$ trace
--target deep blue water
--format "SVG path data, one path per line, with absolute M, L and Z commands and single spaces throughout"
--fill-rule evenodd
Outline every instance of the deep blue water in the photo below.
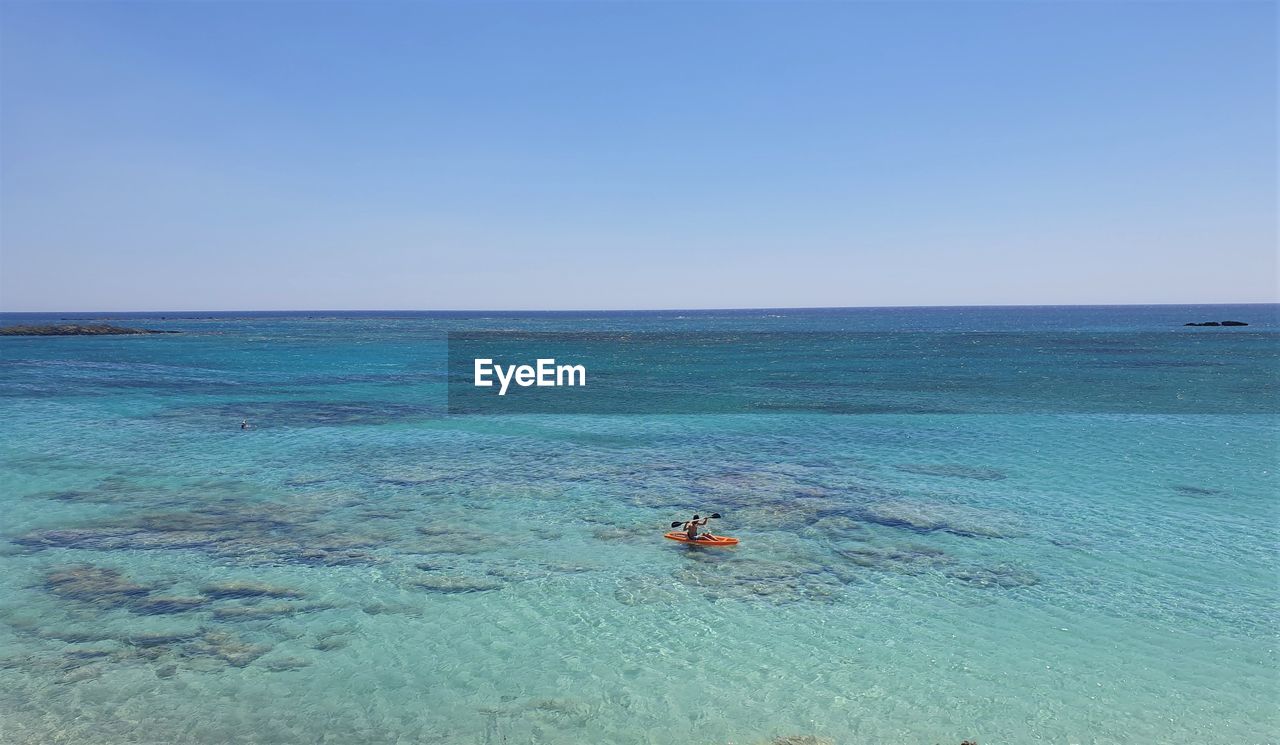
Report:
M 1278 634 L 1280 308 L 1256 305 L 611 312 L 0 314 L 0 324 L 101 321 L 184 332 L 173 336 L 0 338 L 0 395 L 7 425 L 0 437 L 0 742 L 654 742 L 758 743 L 800 735 L 837 742 L 1263 743 L 1280 741 Z M 742 357 L 645 352 L 665 367 L 621 366 L 638 380 L 664 377 L 680 405 L 662 414 L 448 414 L 445 371 L 448 332 L 551 332 L 594 339 L 648 334 L 706 351 L 706 338 L 764 339 L 752 360 L 784 360 L 786 375 L 744 383 Z M 669 521 L 712 509 L 725 515 L 714 528 L 743 540 L 735 550 L 696 550 L 660 539 Z M 1184 328 L 1185 321 L 1246 320 L 1248 328 Z

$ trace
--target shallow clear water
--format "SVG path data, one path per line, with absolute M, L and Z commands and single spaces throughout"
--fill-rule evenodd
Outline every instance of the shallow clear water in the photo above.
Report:
M 132 317 L 119 323 L 185 332 L 149 337 L 0 339 L 0 394 L 7 421 L 0 442 L 0 742 L 121 742 L 760 743 L 799 734 L 841 742 L 1263 743 L 1280 741 L 1278 636 L 1277 307 L 849 310 L 593 314 L 212 314 Z M 886 334 L 879 349 L 899 350 L 921 334 L 1014 333 L 1021 341 L 960 359 L 971 374 L 949 389 L 927 362 L 866 360 L 873 384 L 762 414 L 446 416 L 444 333 L 480 329 L 556 331 L 829 331 Z M 695 549 L 660 539 L 670 521 L 712 509 L 726 516 L 712 528 L 743 538 L 737 549 Z M 1051 369 L 1069 339 L 1071 370 L 1011 389 L 1008 369 Z M 1183 329 L 1183 321 L 1249 320 L 1249 329 Z M 851 399 L 872 413 L 840 414 Z M 2 323 L 56 320 L 6 315 Z M 1082 365 L 1080 347 L 1100 350 Z

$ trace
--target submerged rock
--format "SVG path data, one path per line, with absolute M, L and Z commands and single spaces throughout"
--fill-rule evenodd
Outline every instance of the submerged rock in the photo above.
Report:
M 214 631 L 205 633 L 197 642 L 184 650 L 187 656 L 204 655 L 218 659 L 233 667 L 245 667 L 271 650 L 273 646 L 260 644 L 251 644 L 226 632 Z
M 364 565 L 377 563 L 379 559 L 372 553 L 360 550 L 343 550 L 303 549 L 296 555 L 297 563 L 305 563 L 324 566 L 337 566 Z
M 22 325 L 0 326 L 0 336 L 89 336 L 112 335 L 133 335 L 179 333 L 172 330 L 138 329 L 114 326 L 106 324 L 50 324 L 46 325 Z
M 332 651 L 349 646 L 349 642 L 341 638 L 321 638 L 310 645 L 312 649 L 320 651 Z
M 153 588 L 130 581 L 118 570 L 86 564 L 67 566 L 50 571 L 45 578 L 45 588 L 59 597 L 87 602 L 117 606 L 130 604 L 135 598 L 149 594 Z
M 305 593 L 291 588 L 250 581 L 227 581 L 207 584 L 201 588 L 201 592 L 213 598 L 222 599 L 266 598 L 284 598 L 297 599 L 305 597 Z
M 987 567 L 966 567 L 954 569 L 946 572 L 947 576 L 978 587 L 989 588 L 1003 588 L 1008 589 L 1033 586 L 1039 583 L 1039 576 L 1028 570 L 1004 564 Z
M 366 615 L 375 616 L 392 614 L 393 615 L 400 615 L 417 616 L 421 614 L 422 610 L 420 607 L 406 603 L 372 602 L 361 607 L 361 611 Z
M 273 672 L 281 672 L 299 669 L 311 665 L 311 661 L 300 657 L 281 657 L 258 662 L 257 665 Z
M 651 530 L 647 531 L 614 527 L 597 527 L 592 530 L 592 536 L 598 540 L 613 543 L 621 542 L 634 543 L 646 543 L 652 541 Z
M 843 584 L 839 578 L 819 565 L 759 559 L 746 559 L 735 561 L 699 561 L 694 565 L 677 571 L 673 577 L 685 586 L 686 591 L 691 589 L 712 600 L 762 600 L 774 603 L 786 603 L 804 601 L 831 601 L 837 594 Z
M 485 532 L 442 525 L 417 526 L 417 532 L 424 538 L 409 547 L 409 552 L 427 555 L 438 554 L 456 554 L 461 555 L 485 553 L 508 543 L 508 539 Z
M 311 603 L 280 602 L 276 603 L 224 606 L 213 611 L 214 620 L 227 621 L 239 621 L 256 620 L 281 617 L 313 612 L 333 608 L 328 604 Z
M 44 492 L 32 495 L 33 498 L 41 498 L 56 501 L 93 503 L 108 502 L 113 500 L 104 498 L 99 494 L 94 492 L 81 490 L 65 490 L 61 491 L 56 491 Z
M 75 629 L 50 629 L 39 632 L 40 638 L 53 639 L 70 643 L 93 643 L 114 640 L 116 635 L 104 630 L 86 631 Z
M 901 501 L 872 503 L 861 510 L 861 517 L 867 521 L 890 527 L 904 528 L 921 532 L 942 531 L 969 537 L 1005 537 L 1008 533 L 994 524 L 991 515 L 980 510 L 954 505 L 917 503 Z
M 864 546 L 852 548 L 838 549 L 836 553 L 858 567 L 909 575 L 921 574 L 952 562 L 942 551 L 931 547 L 915 545 L 884 547 Z
M 569 699 L 538 699 L 528 703 L 522 708 L 530 713 L 555 720 L 563 720 L 584 726 L 597 716 L 597 707 L 585 701 Z
M 81 682 L 96 679 L 102 676 L 105 672 L 105 667 L 98 665 L 79 668 L 72 670 L 64 674 L 59 682 L 64 684 Z
M 1188 485 L 1174 485 L 1170 488 L 1174 490 L 1185 494 L 1197 496 L 1210 496 L 1220 494 L 1221 490 L 1217 489 Z
M 378 558 L 362 549 L 382 545 L 378 538 L 337 531 L 321 523 L 307 511 L 282 505 L 247 504 L 240 501 L 228 500 L 189 511 L 154 513 L 108 520 L 86 527 L 58 530 L 34 531 L 14 539 L 16 543 L 30 550 L 61 548 L 103 551 L 126 550 L 171 550 L 198 551 L 217 558 L 247 564 L 294 564 L 327 566 L 376 563 Z
M 432 592 L 448 594 L 484 592 L 502 589 L 503 583 L 487 579 L 456 575 L 432 575 L 411 581 L 410 586 Z
M 153 646 L 139 648 L 131 655 L 139 659 L 155 661 L 156 660 L 172 651 L 171 645 L 155 645 Z
M 185 597 L 154 596 L 140 599 L 130 604 L 130 609 L 139 614 L 148 615 L 174 614 L 192 611 L 209 604 L 209 599 L 201 596 Z
M 825 537 L 840 539 L 858 539 L 866 532 L 864 526 L 858 521 L 850 517 L 841 515 L 833 515 L 819 518 L 809 523 L 803 528 L 802 532 L 814 532 Z
M 905 545 L 888 547 L 862 546 L 837 550 L 836 553 L 858 567 L 907 575 L 918 575 L 935 572 L 978 588 L 1015 588 L 1033 586 L 1040 582 L 1040 577 L 1030 570 L 1008 564 L 998 564 L 989 566 L 961 564 L 953 557 L 936 548 L 919 545 Z M 845 576 L 842 571 L 835 570 L 838 575 Z
M 125 642 L 136 647 L 153 647 L 168 646 L 186 642 L 197 637 L 200 632 L 194 631 L 158 632 L 138 633 L 123 637 Z
M 128 538 L 138 532 L 133 529 L 109 527 L 94 529 L 62 529 L 30 532 L 14 539 L 14 543 L 27 548 L 37 550 L 48 548 L 70 548 L 92 550 L 115 550 L 128 547 Z

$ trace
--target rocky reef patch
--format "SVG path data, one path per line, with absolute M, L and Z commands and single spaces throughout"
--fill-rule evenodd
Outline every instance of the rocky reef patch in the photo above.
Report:
M 38 653 L 0 659 L 0 666 L 54 676 L 57 683 L 68 684 L 94 680 L 116 668 L 143 665 L 151 667 L 156 677 L 165 679 L 184 671 L 208 672 L 254 664 L 283 640 L 307 633 L 253 622 L 272 621 L 332 609 L 330 604 L 306 600 L 304 593 L 296 589 L 247 581 L 229 581 L 204 585 L 199 595 L 178 594 L 172 581 L 139 581 L 112 567 L 83 563 L 53 566 L 45 571 L 36 587 L 61 602 L 36 617 L 13 610 L 4 611 L 2 620 L 12 633 L 52 646 Z M 315 631 L 310 648 L 319 653 L 344 647 L 355 626 Z M 308 657 L 276 656 L 262 662 L 260 666 L 276 673 L 312 664 Z
M 414 588 L 434 593 L 449 594 L 459 594 L 494 591 L 504 588 L 504 583 L 492 579 L 456 574 L 430 574 L 410 580 L 409 585 Z
M 201 587 L 201 592 L 212 598 L 219 599 L 235 599 L 256 598 L 297 599 L 306 596 L 302 592 L 291 588 L 250 581 L 227 581 L 207 584 Z
M 107 607 L 127 606 L 151 592 L 153 588 L 129 580 L 118 570 L 86 564 L 77 564 L 54 569 L 47 574 L 44 581 L 46 589 L 60 598 L 103 605 Z
M 322 523 L 318 516 L 298 507 L 268 503 L 249 504 L 235 500 L 226 500 L 193 510 L 139 514 L 109 519 L 78 528 L 35 530 L 12 539 L 14 543 L 32 552 L 53 548 L 104 551 L 158 550 L 199 552 L 221 560 L 243 564 L 334 566 L 378 563 L 380 559 L 368 550 L 381 544 L 379 538 L 341 530 Z
M 1213 496 L 1223 493 L 1218 489 L 1210 488 L 1191 485 L 1177 484 L 1169 487 L 1175 491 L 1186 495 L 1195 496 Z
M 100 610 L 124 610 L 134 614 L 147 616 L 184 614 L 205 611 L 215 620 L 249 620 L 282 617 L 332 608 L 329 604 L 301 601 L 307 596 L 299 590 L 249 581 L 231 581 L 208 584 L 201 587 L 198 595 L 175 595 L 168 583 L 142 583 L 131 579 L 117 569 L 89 564 L 72 564 L 54 567 L 45 574 L 42 585 L 46 591 L 57 598 Z
M 675 572 L 672 578 L 687 589 L 712 600 L 759 600 L 779 604 L 807 601 L 833 602 L 845 582 L 818 563 L 800 564 L 796 562 L 754 558 L 734 561 L 694 563 Z
M 871 503 L 858 510 L 859 517 L 868 522 L 890 527 L 901 528 L 924 533 L 939 531 L 967 537 L 1000 538 L 1014 535 L 1013 528 L 987 511 L 956 505 L 897 500 Z
M 862 546 L 839 549 L 835 552 L 852 566 L 875 571 L 906 575 L 938 574 L 972 587 L 986 589 L 1012 589 L 1039 585 L 1040 577 L 1030 570 L 1008 563 L 985 565 L 961 560 L 937 548 L 916 544 L 885 546 Z M 836 570 L 837 575 L 852 579 L 847 572 Z
M 0 326 L 0 336 L 84 336 L 173 334 L 181 332 L 173 330 L 142 329 L 114 326 L 107 324 L 49 324 L 45 325 L 18 325 Z
M 826 737 L 814 735 L 784 735 L 775 737 L 768 741 L 767 745 L 838 745 L 834 739 Z

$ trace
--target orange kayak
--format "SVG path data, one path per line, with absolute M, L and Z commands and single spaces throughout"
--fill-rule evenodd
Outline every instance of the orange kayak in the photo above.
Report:
M 690 541 L 684 532 L 667 532 L 664 537 L 671 540 L 698 545 L 713 546 L 730 546 L 739 544 L 739 539 L 731 537 L 717 536 L 713 538 L 700 538 L 694 541 Z

